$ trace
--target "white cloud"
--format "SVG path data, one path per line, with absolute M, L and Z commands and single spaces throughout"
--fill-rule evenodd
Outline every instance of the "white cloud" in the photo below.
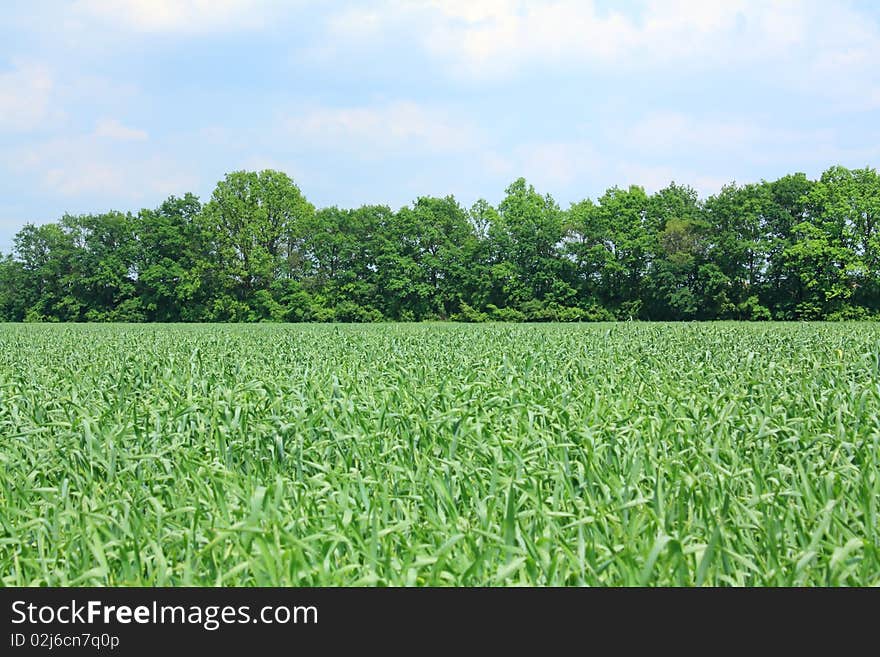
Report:
M 567 141 L 539 141 L 519 146 L 506 156 L 492 150 L 482 158 L 483 168 L 496 178 L 506 183 L 522 175 L 541 192 L 549 192 L 558 198 L 582 198 L 592 193 L 599 197 L 610 186 L 627 187 L 631 185 L 643 186 L 650 194 L 665 187 L 672 181 L 693 186 L 702 195 L 717 193 L 723 184 L 730 182 L 730 178 L 684 167 L 635 161 L 631 153 L 620 152 L 615 146 L 600 149 L 585 140 Z
M 9 151 L 0 158 L 0 165 L 12 173 L 32 177 L 38 185 L 51 193 L 66 197 L 80 197 L 95 196 L 107 202 L 137 202 L 197 188 L 197 179 L 176 159 L 167 157 L 160 152 L 133 143 L 118 144 L 94 133 L 84 135 L 53 139 Z
M 26 64 L 20 64 L 11 71 L 0 73 L 0 132 L 19 132 L 30 131 L 44 126 L 44 122 L 60 113 L 52 106 L 52 100 L 55 82 L 49 70 L 45 66 Z
M 741 32 L 747 8 L 761 14 L 745 22 L 749 31 L 778 35 L 776 40 L 790 43 L 793 32 L 779 30 L 780 10 L 775 3 L 757 3 L 746 0 L 702 0 L 698 2 L 683 0 L 650 1 L 637 19 L 620 9 L 600 10 L 592 0 L 487 0 L 480 2 L 461 0 L 387 0 L 370 12 L 371 32 L 378 33 L 377 24 L 398 25 L 408 16 L 409 22 L 430 27 L 416 31 L 422 47 L 434 55 L 451 63 L 459 72 L 479 76 L 511 73 L 522 67 L 548 62 L 574 67 L 587 63 L 597 64 L 610 63 L 643 66 L 693 54 L 697 50 L 716 47 L 719 33 Z M 341 11 L 332 23 L 358 25 L 363 9 Z M 750 44 L 749 53 L 760 47 L 761 40 Z
M 774 121 L 739 118 L 703 116 L 678 112 L 654 112 L 631 124 L 619 123 L 608 126 L 605 132 L 616 137 L 609 141 L 611 151 L 619 151 L 624 159 L 637 155 L 648 161 L 691 161 L 695 166 L 726 161 L 728 166 L 746 165 L 763 167 L 795 162 L 801 167 L 817 164 L 866 161 L 880 153 L 872 134 L 862 145 L 841 146 L 841 126 L 794 128 Z
M 119 141 L 143 141 L 148 139 L 148 135 L 146 131 L 125 126 L 119 121 L 115 119 L 101 119 L 96 124 L 94 136 Z
M 604 161 L 591 143 L 581 140 L 573 141 L 535 141 L 518 146 L 506 156 L 492 150 L 482 157 L 484 169 L 508 182 L 521 175 L 541 189 L 556 191 L 582 181 L 593 178 L 600 172 Z
M 716 119 L 695 117 L 675 112 L 657 112 L 649 115 L 629 127 L 621 126 L 612 132 L 622 134 L 622 142 L 632 147 L 643 151 L 668 153 L 672 152 L 700 150 L 716 151 L 720 149 L 726 151 L 752 148 L 766 134 L 755 124 L 746 120 Z
M 394 152 L 406 151 L 410 154 L 459 152 L 473 146 L 476 132 L 466 121 L 457 119 L 445 111 L 404 101 L 378 105 L 343 108 L 314 108 L 301 114 L 289 117 L 285 121 L 286 130 L 298 143 L 319 148 L 356 152 L 368 159 Z
M 852 95 L 865 79 L 878 80 L 874 63 L 880 59 L 880 25 L 848 3 L 813 0 L 647 0 L 638 4 L 607 3 L 608 10 L 589 0 L 385 0 L 370 7 L 368 21 L 360 20 L 366 10 L 341 9 L 330 23 L 362 28 L 359 36 L 387 40 L 393 32 L 396 38 L 414 38 L 417 46 L 441 61 L 451 75 L 478 78 L 506 77 L 523 70 L 577 71 L 589 66 L 606 73 L 655 70 L 663 75 L 677 75 L 682 69 L 704 71 L 742 70 L 749 65 L 775 83 L 798 86 L 823 85 Z
M 107 196 L 116 196 L 119 190 L 124 190 L 126 184 L 131 184 L 122 167 L 115 166 L 105 161 L 97 160 L 86 160 L 78 163 L 76 167 L 72 167 L 67 164 L 57 163 L 44 171 L 43 176 L 43 181 L 46 187 L 63 196 L 76 196 L 91 193 L 103 194 Z
M 641 186 L 650 194 L 666 187 L 672 182 L 689 186 L 696 190 L 700 196 L 705 197 L 718 193 L 724 185 L 733 181 L 736 177 L 736 171 L 731 171 L 721 175 L 708 174 L 704 171 L 695 171 L 687 167 L 678 167 L 666 165 L 651 165 L 624 161 L 616 164 L 609 172 L 609 180 L 606 184 L 625 188 L 631 185 Z
M 113 23 L 137 32 L 184 32 L 193 33 L 220 30 L 257 28 L 265 24 L 265 11 L 273 4 L 264 0 L 77 0 L 74 10 L 85 17 Z
M 372 9 L 361 7 L 356 7 L 330 16 L 328 23 L 328 29 L 335 38 L 363 39 L 377 36 L 380 32 L 387 17 Z
M 566 2 L 524 3 L 511 1 L 493 3 L 478 9 L 459 2 L 427 2 L 428 9 L 440 17 L 427 32 L 424 44 L 428 51 L 439 57 L 450 60 L 465 73 L 473 75 L 509 73 L 533 62 L 593 58 L 600 60 L 611 57 L 636 39 L 636 29 L 620 14 L 598 15 L 590 2 Z

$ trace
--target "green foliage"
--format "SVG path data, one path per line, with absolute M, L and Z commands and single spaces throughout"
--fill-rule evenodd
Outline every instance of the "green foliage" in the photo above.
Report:
M 639 319 L 641 312 L 642 304 L 642 300 L 630 300 L 622 303 L 616 314 L 616 318 L 622 320 L 630 320 Z
M 315 210 L 288 175 L 275 171 L 229 173 L 216 187 L 207 205 L 191 194 L 169 198 L 156 209 L 63 217 L 57 223 L 25 226 L 16 236 L 12 255 L 0 256 L 0 321 L 243 322 L 345 322 L 455 320 L 467 322 L 564 322 L 622 320 L 822 320 L 880 317 L 880 177 L 875 170 L 835 167 L 813 182 L 801 173 L 743 186 L 731 183 L 703 202 L 691 187 L 674 183 L 649 196 L 642 187 L 611 188 L 596 200 L 586 199 L 565 210 L 520 177 L 509 186 L 497 208 L 480 199 L 467 211 L 452 197 L 421 197 L 397 211 L 383 205 Z
M 374 308 L 360 306 L 356 302 L 345 300 L 336 305 L 333 311 L 333 320 L 337 322 L 350 323 L 378 322 L 383 320 L 381 312 Z
M 520 307 L 520 311 L 524 321 L 531 322 L 575 322 L 585 320 L 588 315 L 587 311 L 577 307 L 571 307 L 563 306 L 554 301 L 544 302 L 534 299 L 523 303 Z
M 27 302 L 23 295 L 25 294 L 29 285 L 21 263 L 16 261 L 9 255 L 0 255 L 0 321 L 14 321 L 22 318 L 27 312 Z
M 489 316 L 485 313 L 476 310 L 464 302 L 461 302 L 459 312 L 452 315 L 451 319 L 454 321 L 458 321 L 468 323 L 482 323 L 489 320 Z
M 486 308 L 489 319 L 493 321 L 504 322 L 522 322 L 526 320 L 525 314 L 514 308 L 499 308 L 492 304 L 488 304 Z
M 846 305 L 828 315 L 826 319 L 829 321 L 855 321 L 878 320 L 877 314 L 873 312 L 869 309 L 861 306 Z
M 752 321 L 768 321 L 772 319 L 770 310 L 759 304 L 758 297 L 753 295 L 749 297 L 744 301 L 737 305 L 737 311 L 738 319 Z M 865 319 L 864 317 L 859 319 Z
M 583 314 L 582 321 L 593 322 L 610 322 L 616 319 L 613 313 L 600 305 L 593 303 L 589 303 L 583 310 Z

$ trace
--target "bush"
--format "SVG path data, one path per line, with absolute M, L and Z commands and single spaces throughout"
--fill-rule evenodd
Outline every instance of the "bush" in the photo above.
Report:
M 524 316 L 526 322 L 550 322 L 557 321 L 557 313 L 554 307 L 536 299 L 532 299 L 523 303 L 520 307 L 520 310 Z
M 38 309 L 32 307 L 27 310 L 23 321 L 27 323 L 39 323 L 49 321 L 47 317 L 42 314 Z
M 593 306 L 589 310 L 574 306 L 564 306 L 556 302 L 544 302 L 537 300 L 531 300 L 522 304 L 520 314 L 529 322 L 571 322 L 613 320 L 614 316 L 598 306 Z
M 311 306 L 311 320 L 302 320 L 305 321 L 311 321 L 327 323 L 335 321 L 335 310 L 320 303 L 317 302 Z
M 276 301 L 268 290 L 258 290 L 255 294 L 250 304 L 251 308 L 248 319 L 253 322 L 262 321 L 280 322 L 285 320 L 287 310 L 277 301 Z
M 559 306 L 556 310 L 557 319 L 561 322 L 578 322 L 583 321 L 586 315 L 586 312 L 580 308 L 576 307 L 569 307 Z
M 487 307 L 488 316 L 492 321 L 505 322 L 521 322 L 525 321 L 525 314 L 514 308 L 499 308 L 493 304 L 488 304 Z
M 642 300 L 635 300 L 633 301 L 627 301 L 622 303 L 616 314 L 616 319 L 627 320 L 632 320 L 639 319 L 642 306 Z
M 208 312 L 207 320 L 211 322 L 236 322 L 247 321 L 251 314 L 251 310 L 246 303 L 237 300 L 227 294 L 215 298 Z
M 840 309 L 830 314 L 825 318 L 829 321 L 857 321 L 874 320 L 879 319 L 869 309 L 859 306 L 846 305 Z
M 794 318 L 806 321 L 813 321 L 823 319 L 823 310 L 819 304 L 811 302 L 801 302 L 795 307 Z
M 592 322 L 611 322 L 616 321 L 616 318 L 612 312 L 600 305 L 596 304 L 591 304 L 584 309 L 583 321 Z
M 478 311 L 464 302 L 460 302 L 460 312 L 452 315 L 450 319 L 453 321 L 471 323 L 480 323 L 488 321 L 488 317 L 485 313 Z
M 145 315 L 139 298 L 131 298 L 123 301 L 113 308 L 104 311 L 96 309 L 89 309 L 85 314 L 85 320 L 89 322 L 123 322 L 136 323 L 145 321 Z
M 736 308 L 737 319 L 749 321 L 768 321 L 772 318 L 769 309 L 759 303 L 757 296 L 750 296 L 747 300 L 739 304 Z
M 379 322 L 383 320 L 382 314 L 374 308 L 365 306 L 361 306 L 354 302 L 346 300 L 337 304 L 334 313 L 334 320 L 338 322 L 349 323 L 364 323 Z
M 308 322 L 316 320 L 315 306 L 323 302 L 322 299 L 315 298 L 308 292 L 301 287 L 299 282 L 288 280 L 274 282 L 271 286 L 272 299 L 277 299 L 277 308 L 271 304 L 265 304 L 275 311 L 269 315 L 274 321 L 299 322 Z

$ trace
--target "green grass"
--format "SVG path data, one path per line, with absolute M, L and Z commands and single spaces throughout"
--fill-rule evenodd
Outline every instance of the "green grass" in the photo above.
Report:
M 654 324 L 624 323 L 596 325 L 177 325 L 0 325 L 0 583 L 8 585 L 871 585 L 880 584 L 880 475 L 880 324 Z

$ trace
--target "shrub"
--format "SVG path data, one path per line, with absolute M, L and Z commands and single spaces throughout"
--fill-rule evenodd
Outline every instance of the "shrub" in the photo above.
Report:
M 616 318 L 612 312 L 600 305 L 594 303 L 586 307 L 584 311 L 583 321 L 592 322 L 611 322 L 616 321 Z
M 349 300 L 345 300 L 337 304 L 334 311 L 334 318 L 336 322 L 351 323 L 362 323 L 379 322 L 383 320 L 381 312 L 372 307 L 362 306 Z
M 855 321 L 876 320 L 877 316 L 871 313 L 869 309 L 859 306 L 847 305 L 825 317 L 829 321 Z
M 617 319 L 626 320 L 632 320 L 639 319 L 642 307 L 642 300 L 634 300 L 632 301 L 627 301 L 622 303 L 616 314 Z
M 749 321 L 770 321 L 771 315 L 769 309 L 759 303 L 757 296 L 752 295 L 745 301 L 740 303 L 736 308 L 737 319 Z
M 499 308 L 493 304 L 487 304 L 487 310 L 489 317 L 492 321 L 505 322 L 521 322 L 525 321 L 525 315 L 517 309 L 505 307 L 503 308 Z
M 557 320 L 561 322 L 578 322 L 583 321 L 586 316 L 586 312 L 582 309 L 577 307 L 565 307 L 561 306 L 556 309 Z
M 550 322 L 557 321 L 557 314 L 554 308 L 537 299 L 533 299 L 523 303 L 520 307 L 520 310 L 523 314 L 526 322 Z
M 488 321 L 488 315 L 473 308 L 464 302 L 460 302 L 460 313 L 453 314 L 450 319 L 453 321 L 471 323 L 480 323 Z

